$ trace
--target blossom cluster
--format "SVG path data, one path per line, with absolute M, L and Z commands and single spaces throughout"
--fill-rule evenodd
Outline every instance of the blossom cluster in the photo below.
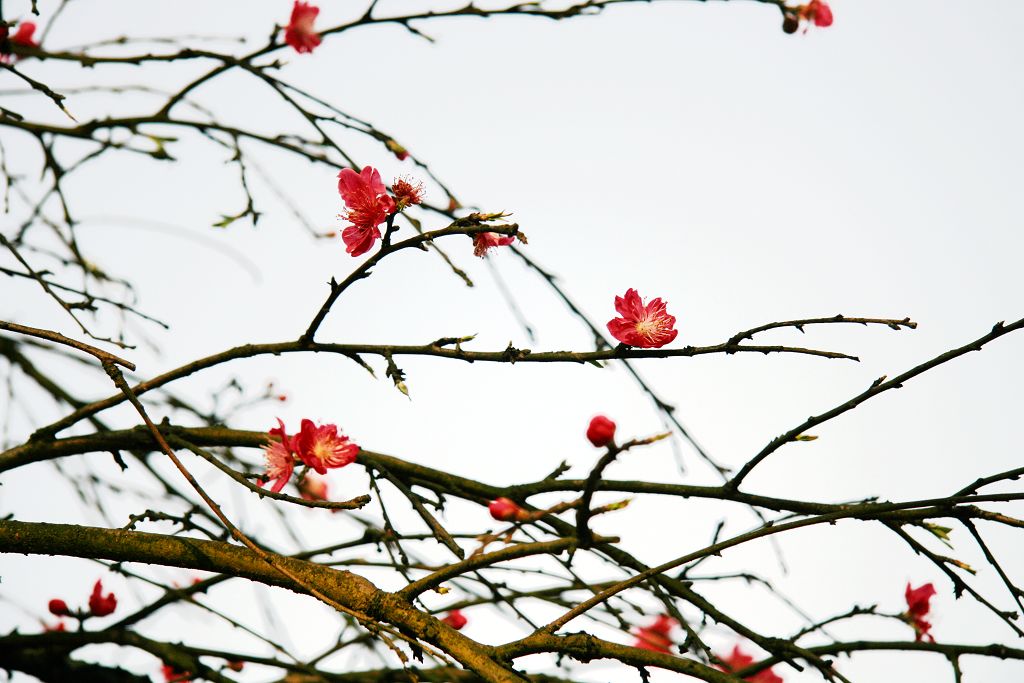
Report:
M 424 195 L 422 184 L 407 178 L 396 179 L 389 194 L 377 169 L 366 165 L 359 174 L 351 169 L 343 169 L 338 176 L 338 188 L 346 207 L 341 216 L 352 223 L 341 232 L 347 253 L 354 257 L 367 253 L 382 235 L 379 226 L 407 207 L 421 203 Z
M 360 446 L 350 441 L 349 437 L 339 433 L 337 426 L 333 424 L 317 425 L 309 419 L 302 419 L 299 433 L 289 437 L 283 422 L 278 418 L 279 426 L 268 431 L 272 439 L 264 448 L 266 463 L 265 479 L 262 483 L 272 482 L 271 491 L 277 493 L 288 483 L 297 464 L 304 464 L 323 476 L 330 469 L 343 467 L 355 461 Z M 306 491 L 299 489 L 304 498 L 314 500 L 326 496 L 326 486 L 311 482 L 305 485 Z
M 926 640 L 930 642 L 936 642 L 930 632 L 932 624 L 924 618 L 930 614 L 930 601 L 937 591 L 932 583 L 926 583 L 914 589 L 909 582 L 905 590 L 907 610 L 900 616 L 914 628 L 916 641 Z M 672 654 L 673 641 L 671 633 L 677 622 L 668 615 L 660 615 L 650 624 L 637 627 L 634 631 L 634 647 L 665 654 Z M 716 668 L 728 673 L 741 671 L 754 663 L 755 659 L 736 645 L 728 656 L 718 656 L 720 663 Z M 742 680 L 752 683 L 783 683 L 783 679 L 770 668 L 766 668 Z

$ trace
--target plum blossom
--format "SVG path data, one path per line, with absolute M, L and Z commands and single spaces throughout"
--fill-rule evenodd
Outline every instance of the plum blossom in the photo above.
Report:
M 492 517 L 499 521 L 524 521 L 529 518 L 529 513 L 515 502 L 508 498 L 504 497 L 499 497 L 489 503 L 488 510 Z
M 833 16 L 831 8 L 825 0 L 812 0 L 807 4 L 797 8 L 797 13 L 800 18 L 812 23 L 816 26 L 822 28 L 831 26 L 833 22 Z
M 651 624 L 637 628 L 635 633 L 636 637 L 633 647 L 667 654 L 671 654 L 672 641 L 670 637 L 671 632 L 677 621 L 668 615 L 659 615 Z
M 468 620 L 461 611 L 456 609 L 457 610 L 451 610 L 441 621 L 456 630 L 461 630 L 468 622 Z
M 490 249 L 494 247 L 505 246 L 511 245 L 514 241 L 514 236 L 506 236 L 493 232 L 484 232 L 473 235 L 474 255 L 481 258 L 485 257 Z
M 719 669 L 729 673 L 742 670 L 754 663 L 754 658 L 741 650 L 738 645 L 733 648 L 732 654 L 720 658 L 725 666 L 718 666 Z M 768 668 L 742 680 L 752 683 L 783 683 L 783 679 Z
M 162 673 L 166 682 L 169 683 L 179 683 L 192 680 L 192 674 L 186 671 L 182 671 L 173 666 L 165 663 L 162 667 Z
M 603 447 L 613 443 L 616 429 L 616 424 L 608 418 L 602 415 L 593 417 L 587 429 L 586 435 L 587 439 L 596 447 Z
M 928 583 L 913 589 L 908 581 L 905 591 L 905 597 L 908 608 L 904 615 L 908 622 L 915 629 L 915 641 L 927 640 L 934 643 L 934 638 L 930 632 L 932 624 L 924 618 L 930 613 L 930 600 L 937 592 L 932 583 Z
M 300 0 L 296 0 L 293 7 L 289 23 L 285 28 L 284 41 L 299 53 L 309 53 L 321 43 L 322 37 L 314 30 L 313 25 L 319 13 L 319 8 Z
M 409 206 L 413 205 L 417 205 L 421 203 L 425 194 L 423 183 L 407 176 L 403 176 L 395 180 L 391 188 L 396 205 L 396 210 L 400 211 Z
M 395 202 L 388 194 L 378 171 L 367 165 L 359 174 L 351 169 L 343 169 L 338 176 L 338 189 L 347 208 L 341 216 L 353 224 L 342 231 L 342 238 L 346 245 L 346 251 L 355 258 L 370 250 L 376 240 L 382 236 L 379 227 L 395 210 Z
M 60 599 L 51 599 L 48 604 L 48 611 L 55 616 L 70 616 L 71 614 L 70 610 L 66 602 Z
M 101 580 L 97 580 L 88 601 L 88 603 L 92 616 L 102 617 L 110 614 L 115 611 L 117 604 L 116 596 L 112 592 L 103 597 L 102 592 L 103 589 Z
M 266 467 L 265 480 L 260 482 L 261 486 L 268 482 L 274 482 L 270 490 L 276 494 L 287 484 L 293 473 L 295 461 L 293 453 L 293 438 L 287 435 L 283 421 L 278 418 L 279 427 L 269 430 L 269 435 L 279 437 L 279 440 L 271 441 L 263 447 L 265 455 Z
M 629 288 L 623 297 L 615 297 L 615 308 L 621 317 L 615 318 L 607 323 L 607 328 L 614 338 L 626 345 L 643 348 L 659 348 L 673 341 L 678 333 L 674 326 L 677 318 L 667 313 L 666 304 L 661 298 L 656 298 L 645 305 L 635 289 Z
M 21 22 L 13 34 L 9 36 L 9 30 L 7 26 L 0 26 L 0 44 L 6 38 L 8 38 L 9 43 L 37 49 L 40 45 L 38 41 L 34 40 L 34 34 L 37 27 L 35 23 L 31 22 Z M 11 60 L 11 55 L 5 51 L 0 53 L 0 63 L 6 63 Z
M 293 439 L 293 447 L 300 460 L 320 474 L 326 474 L 327 469 L 344 467 L 355 460 L 359 450 L 359 446 L 351 442 L 347 436 L 338 433 L 338 427 L 333 424 L 317 425 L 310 420 L 302 419 L 300 432 Z

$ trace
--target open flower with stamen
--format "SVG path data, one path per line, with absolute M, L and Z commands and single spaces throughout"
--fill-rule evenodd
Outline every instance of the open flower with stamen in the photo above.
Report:
M 309 53 L 321 43 L 322 39 L 313 26 L 320 9 L 308 3 L 297 0 L 294 4 L 289 23 L 285 28 L 284 41 L 299 53 Z
M 341 216 L 353 224 L 342 231 L 342 238 L 346 245 L 346 251 L 354 257 L 365 254 L 381 236 L 379 227 L 395 210 L 395 202 L 388 193 L 377 170 L 367 165 L 359 174 L 351 169 L 343 169 L 338 176 L 338 188 L 346 207 Z
M 626 345 L 643 348 L 659 348 L 673 341 L 679 333 L 674 328 L 676 318 L 667 313 L 666 304 L 658 297 L 645 305 L 635 289 L 629 288 L 623 297 L 615 297 L 615 308 L 621 317 L 615 318 L 607 323 L 607 328 L 614 338 Z
M 283 421 L 278 418 L 279 427 L 269 430 L 269 435 L 279 437 L 279 440 L 273 440 L 263 446 L 265 457 L 266 467 L 265 480 L 260 482 L 261 486 L 269 482 L 273 482 L 271 491 L 277 493 L 288 483 L 294 470 L 293 439 L 287 435 Z
M 344 467 L 355 460 L 360 447 L 349 440 L 349 437 L 338 433 L 337 425 L 329 424 L 318 426 L 310 420 L 303 418 L 300 432 L 293 438 L 293 445 L 297 455 L 305 464 L 313 468 L 318 474 L 326 474 L 327 469 Z
M 490 249 L 495 247 L 511 245 L 514 241 L 514 236 L 506 236 L 499 233 L 491 232 L 484 232 L 473 235 L 474 255 L 481 258 L 485 257 Z
M 417 205 L 421 203 L 425 194 L 423 183 L 408 176 L 403 176 L 395 180 L 391 188 L 396 205 L 396 210 L 400 211 L 409 206 L 413 205 Z

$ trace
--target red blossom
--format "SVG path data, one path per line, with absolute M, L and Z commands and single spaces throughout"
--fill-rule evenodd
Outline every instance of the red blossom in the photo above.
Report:
M 614 338 L 626 345 L 643 348 L 659 348 L 673 341 L 679 333 L 674 328 L 676 318 L 667 312 L 665 303 L 659 297 L 644 305 L 636 289 L 629 288 L 623 297 L 615 297 L 615 308 L 621 317 L 615 318 L 607 323 L 607 327 Z
M 672 642 L 670 634 L 676 623 L 675 619 L 667 615 L 660 615 L 652 623 L 647 626 L 638 627 L 635 632 L 636 638 L 633 646 L 642 649 L 668 654 L 672 654 L 671 649 Z
M 44 623 L 43 628 L 44 632 L 63 632 L 67 631 L 65 622 L 59 620 L 57 623 L 51 626 L 51 625 Z
M 10 38 L 10 42 L 28 47 L 34 48 L 39 47 L 39 42 L 35 41 L 33 37 L 37 27 L 35 23 L 31 22 L 23 22 L 18 27 L 14 34 Z
M 509 498 L 503 497 L 499 497 L 489 503 L 488 509 L 492 517 L 499 521 L 524 521 L 528 518 L 529 513 Z
M 9 36 L 9 43 L 32 48 L 39 48 L 39 43 L 32 38 L 36 29 L 36 24 L 32 22 L 23 22 L 18 27 L 14 34 Z M 9 34 L 9 28 L 5 25 L 0 25 L 0 42 L 4 51 L 0 53 L 0 63 L 6 63 L 11 60 L 11 56 L 7 50 L 7 45 L 2 43 L 7 39 Z
M 441 621 L 456 630 L 461 630 L 468 622 L 468 620 L 461 611 L 456 609 L 449 612 Z
M 934 643 L 934 638 L 930 632 L 932 624 L 924 618 L 930 613 L 930 600 L 937 592 L 932 583 L 927 583 L 915 589 L 908 582 L 905 591 L 905 597 L 908 608 L 904 615 L 915 630 L 915 641 L 927 640 Z
M 389 196 L 377 170 L 368 166 L 358 173 L 351 169 L 343 169 L 338 176 L 338 188 L 347 209 L 341 215 L 353 224 L 342 231 L 342 238 L 346 245 L 346 251 L 354 257 L 365 254 L 381 236 L 378 226 L 388 218 L 395 210 L 394 200 Z
M 484 232 L 473 235 L 474 255 L 481 258 L 486 256 L 489 249 L 500 246 L 508 246 L 514 242 L 514 236 L 504 236 L 499 233 L 489 232 Z
M 790 34 L 797 32 L 802 22 L 824 28 L 833 25 L 833 16 L 831 8 L 825 0 L 810 0 L 808 4 L 783 8 L 783 32 Z M 806 26 L 803 33 L 807 32 Z
M 723 662 L 723 666 L 718 666 L 719 669 L 726 672 L 732 672 L 739 671 L 749 666 L 754 663 L 754 658 L 741 650 L 737 644 L 729 656 L 720 658 Z M 743 679 L 751 683 L 783 683 L 783 679 L 768 668 Z
M 228 661 L 226 665 L 229 669 L 233 671 L 238 672 L 242 671 L 245 663 L 243 661 L 239 661 Z
M 187 671 L 182 671 L 171 665 L 165 664 L 162 667 L 162 673 L 166 682 L 169 683 L 179 683 L 192 680 L 192 674 Z
M 596 447 L 603 447 L 613 443 L 616 429 L 616 424 L 608 418 L 602 415 L 593 417 L 587 429 L 586 435 L 587 439 Z
M 286 43 L 292 47 L 299 53 L 309 53 L 321 43 L 321 36 L 314 30 L 313 25 L 320 9 L 310 4 L 297 0 L 294 4 L 289 23 L 285 28 L 284 39 Z
M 271 436 L 277 436 L 281 440 L 273 440 L 263 446 L 265 455 L 266 469 L 265 478 L 260 485 L 273 481 L 271 491 L 277 493 L 287 484 L 294 470 L 294 439 L 287 435 L 283 421 L 278 418 L 279 427 L 270 429 L 268 433 Z
M 101 595 L 103 589 L 101 580 L 97 580 L 94 586 L 88 602 L 89 607 L 92 615 L 100 617 L 107 616 L 115 611 L 117 604 L 116 596 L 112 592 L 105 596 Z
M 311 420 L 303 419 L 300 432 L 293 439 L 294 450 L 301 460 L 320 474 L 326 474 L 327 469 L 344 467 L 356 459 L 359 447 L 346 436 L 338 433 L 338 428 L 335 424 L 315 425 Z
M 400 211 L 409 206 L 413 205 L 417 205 L 421 203 L 425 194 L 423 183 L 407 176 L 404 176 L 396 179 L 391 188 L 396 204 L 396 209 Z
M 833 16 L 832 11 L 828 3 L 823 0 L 811 0 L 808 4 L 797 8 L 799 16 L 819 27 L 828 27 L 832 25 L 833 21 Z
M 48 609 L 50 613 L 56 616 L 70 616 L 71 613 L 65 601 L 60 599 L 51 599 L 48 604 Z

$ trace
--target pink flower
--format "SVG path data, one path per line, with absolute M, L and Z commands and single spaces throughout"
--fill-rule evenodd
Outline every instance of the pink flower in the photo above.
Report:
M 406 176 L 396 179 L 391 188 L 396 204 L 396 210 L 400 211 L 409 206 L 421 204 L 424 196 L 424 188 L 423 183 Z
M 927 640 L 934 643 L 934 638 L 930 632 L 932 624 L 924 618 L 930 613 L 930 600 L 937 592 L 932 583 L 925 584 L 915 589 L 908 583 L 905 590 L 905 597 L 908 607 L 905 616 L 915 631 L 915 641 Z
M 721 657 L 724 666 L 718 666 L 719 669 L 726 672 L 733 672 L 741 670 L 749 666 L 754 663 L 754 658 L 741 650 L 737 644 L 729 656 L 725 657 Z M 753 675 L 742 679 L 751 683 L 783 683 L 783 679 L 768 668 Z
M 489 249 L 500 246 L 508 246 L 514 242 L 514 236 L 505 236 L 498 233 L 490 232 L 484 232 L 473 235 L 474 255 L 481 258 L 486 256 Z
M 65 601 L 60 599 L 51 599 L 48 604 L 48 609 L 50 613 L 56 616 L 70 616 L 71 613 Z
M 460 610 L 451 610 L 441 621 L 456 630 L 460 630 L 468 623 L 468 619 L 463 614 Z
M 825 0 L 812 0 L 807 4 L 797 8 L 798 15 L 803 19 L 812 22 L 815 26 L 822 27 L 828 27 L 832 25 L 833 21 L 833 16 L 831 8 Z
M 39 43 L 32 38 L 36 29 L 36 24 L 32 22 L 23 22 L 18 27 L 14 34 L 9 37 L 9 43 L 32 48 L 39 48 Z M 4 51 L 0 53 L 0 63 L 7 63 L 12 59 L 4 44 Z M 0 44 L 9 36 L 9 30 L 7 26 L 0 26 Z
M 321 36 L 314 30 L 313 25 L 320 9 L 310 4 L 297 0 L 294 4 L 289 23 L 285 28 L 284 39 L 286 43 L 292 47 L 299 53 L 309 53 L 321 43 Z
M 635 633 L 636 637 L 634 647 L 667 654 L 672 654 L 671 649 L 672 641 L 669 634 L 677 622 L 668 615 L 660 615 L 649 626 L 638 627 Z
M 117 598 L 112 592 L 105 596 L 101 595 L 103 589 L 101 580 L 97 580 L 89 599 L 88 603 L 92 615 L 100 617 L 107 616 L 115 611 L 117 604 Z
M 353 224 L 349 227 L 345 228 L 342 235 L 348 253 L 355 257 L 366 253 L 381 236 L 378 226 L 387 219 L 389 215 L 395 211 L 395 203 L 388 194 L 378 171 L 368 165 L 358 174 L 351 169 L 343 169 L 339 174 L 339 192 L 347 207 L 342 216 Z
M 18 27 L 14 34 L 10 38 L 10 42 L 28 47 L 34 48 L 39 47 L 39 43 L 33 39 L 34 33 L 37 27 L 35 23 L 31 22 L 23 22 Z
M 673 341 L 678 334 L 674 327 L 676 321 L 675 317 L 667 313 L 665 302 L 657 297 L 645 306 L 636 290 L 629 288 L 623 297 L 615 297 L 615 308 L 621 317 L 612 319 L 606 326 L 614 338 L 626 345 L 643 348 L 659 348 Z
M 317 426 L 310 420 L 303 418 L 300 432 L 293 439 L 294 449 L 301 460 L 320 474 L 326 474 L 327 469 L 344 467 L 356 459 L 359 447 L 344 435 L 339 435 L 337 426 L 333 424 Z
M 602 415 L 593 417 L 587 429 L 586 435 L 587 439 L 596 447 L 603 447 L 611 444 L 614 440 L 616 425 L 613 421 Z
M 529 513 L 509 498 L 504 497 L 500 497 L 489 503 L 488 509 L 492 517 L 499 521 L 524 521 L 529 517 Z
M 278 418 L 279 427 L 270 429 L 268 433 L 271 436 L 277 436 L 281 440 L 273 440 L 263 446 L 265 457 L 266 467 L 265 480 L 260 482 L 261 486 L 268 482 L 273 481 L 272 492 L 277 493 L 287 484 L 292 475 L 294 468 L 293 444 L 294 440 L 287 435 L 283 421 Z

